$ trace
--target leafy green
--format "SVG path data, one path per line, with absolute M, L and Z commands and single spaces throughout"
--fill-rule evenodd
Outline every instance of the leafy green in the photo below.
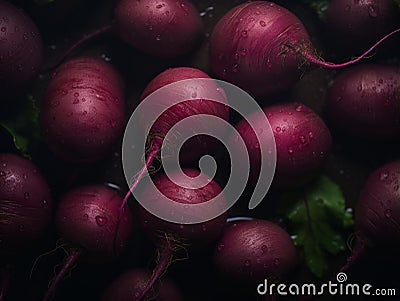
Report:
M 12 136 L 15 147 L 24 157 L 31 158 L 30 153 L 36 145 L 40 139 L 39 120 L 39 108 L 37 107 L 35 99 L 30 94 L 24 99 L 17 100 L 14 107 L 19 109 L 7 116 L 1 116 L 0 125 L 2 127 Z
M 322 176 L 305 189 L 301 191 L 286 193 L 283 198 L 285 204 L 292 204 L 285 209 L 287 218 L 292 222 L 294 242 L 298 246 L 303 247 L 305 259 L 307 266 L 316 276 L 321 277 L 327 268 L 326 253 L 335 254 L 346 249 L 346 242 L 342 235 L 343 229 L 347 228 L 353 225 L 353 218 L 351 213 L 346 210 L 344 197 L 339 186 L 326 176 Z
M 324 16 L 329 4 L 329 0 L 303 0 L 304 3 L 317 13 L 320 19 L 324 19 Z

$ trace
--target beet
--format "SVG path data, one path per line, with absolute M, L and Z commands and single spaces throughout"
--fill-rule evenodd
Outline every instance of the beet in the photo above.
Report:
M 26 87 L 33 79 L 42 63 L 43 55 L 43 47 L 40 32 L 29 16 L 9 2 L 0 0 L 0 89 L 2 94 L 0 101 L 16 94 Z
M 37 167 L 28 160 L 13 154 L 0 154 L 0 214 L 1 218 L 0 227 L 0 252 L 1 256 L 14 256 L 23 252 L 32 245 L 32 243 L 43 235 L 51 220 L 52 208 L 52 198 L 49 186 L 47 182 Z

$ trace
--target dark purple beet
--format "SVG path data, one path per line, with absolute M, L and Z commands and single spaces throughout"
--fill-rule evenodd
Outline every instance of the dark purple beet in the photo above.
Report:
M 178 57 L 191 51 L 201 40 L 204 31 L 202 21 L 196 8 L 190 1 L 184 0 L 165 0 L 161 1 L 155 0 L 120 0 L 115 11 L 115 29 L 118 35 L 126 42 L 135 48 L 140 50 L 147 54 L 160 57 Z
M 332 144 L 332 140 L 330 132 L 321 118 L 313 111 L 305 105 L 298 103 L 284 103 L 266 107 L 263 110 L 271 126 L 275 138 L 277 159 L 275 175 L 272 185 L 276 188 L 284 188 L 301 185 L 310 180 L 321 170 L 329 155 Z M 249 151 L 251 168 L 250 173 L 250 182 L 252 186 L 257 182 L 260 166 L 260 152 L 259 143 L 253 131 L 248 123 L 244 119 L 235 127 L 244 140 Z M 257 122 L 263 122 L 254 119 L 250 115 L 250 121 L 257 126 Z M 269 156 L 269 154 L 263 154 L 263 156 Z
M 214 264 L 220 273 L 229 279 L 237 281 L 240 283 L 255 284 L 266 279 L 272 282 L 275 281 L 291 270 L 295 265 L 297 260 L 296 250 L 293 242 L 287 232 L 277 225 L 271 222 L 263 220 L 254 220 L 250 221 L 243 221 L 230 225 L 224 232 L 218 243 L 214 256 Z
M 352 54 L 359 54 L 368 48 L 384 35 L 392 31 L 400 25 L 400 15 L 398 5 L 392 0 L 337 0 L 330 1 L 325 14 L 326 31 L 330 44 L 336 51 L 349 57 Z
M 126 271 L 115 279 L 107 288 L 104 293 L 101 300 L 104 301 L 112 301 L 116 300 L 121 301 L 139 301 L 140 294 L 145 288 L 151 276 L 150 270 L 136 269 L 134 270 Z M 153 290 L 149 296 L 151 300 L 160 301 L 180 301 L 184 300 L 182 293 L 175 283 L 167 278 L 164 278 L 153 287 Z
M 105 157 L 111 149 L 115 142 L 122 133 L 125 122 L 125 111 L 123 82 L 116 70 L 109 64 L 100 59 L 90 58 L 75 58 L 61 65 L 55 72 L 47 87 L 41 109 L 41 124 L 47 144 L 57 157 L 72 163 L 92 163 Z
M 55 221 L 59 234 L 75 246 L 83 249 L 87 255 L 85 259 L 91 262 L 104 262 L 112 259 L 124 251 L 128 243 L 132 230 L 133 224 L 131 214 L 129 210 L 124 210 L 122 216 L 118 231 L 114 251 L 114 236 L 119 210 L 122 200 L 116 191 L 104 186 L 88 186 L 77 188 L 69 192 L 61 199 L 56 212 Z
M 400 161 L 395 161 L 384 165 L 373 172 L 367 180 L 361 193 L 356 209 L 356 229 L 363 238 L 368 239 L 369 242 L 377 246 L 383 246 L 387 245 L 400 247 Z
M 326 102 L 326 111 L 331 123 L 345 134 L 356 137 L 373 140 L 382 140 L 387 139 L 394 140 L 400 138 L 400 68 L 397 66 L 367 64 L 350 68 L 339 74 L 327 91 Z
M 41 36 L 36 26 L 28 15 L 7 1 L 0 0 L 0 86 L 1 94 L 0 101 L 18 93 L 27 86 L 36 74 L 42 62 L 42 55 L 43 48 Z
M 288 10 L 272 2 L 266 1 L 253 1 L 238 5 L 232 9 L 221 18 L 213 30 L 210 40 L 210 54 L 211 68 L 217 77 L 237 85 L 255 97 L 265 97 L 289 89 L 299 78 L 304 69 L 304 65 L 314 65 L 329 69 L 336 69 L 343 68 L 358 62 L 372 52 L 375 47 L 400 30 L 400 28 L 390 33 L 382 33 L 381 38 L 375 45 L 369 45 L 365 52 L 357 58 L 340 64 L 336 64 L 323 61 L 318 55 L 310 40 L 309 35 L 300 20 Z
M 32 245 L 33 241 L 43 235 L 46 228 L 50 224 L 52 209 L 52 198 L 50 193 L 50 189 L 46 181 L 36 166 L 28 160 L 12 154 L 0 154 L 0 252 L 1 256 L 16 255 Z
M 186 249 L 192 251 L 202 252 L 213 243 L 216 241 L 226 223 L 226 213 L 221 214 L 215 218 L 201 223 L 193 224 L 179 224 L 170 222 L 155 216 L 142 207 L 139 207 L 138 217 L 143 228 L 147 235 L 156 243 L 158 250 L 158 262 L 150 280 L 143 292 L 141 296 L 146 296 L 155 283 L 167 269 L 175 254 L 176 250 Z M 162 195 L 175 202 L 188 205 L 188 206 L 181 209 L 194 215 L 203 214 L 208 214 L 208 210 L 216 210 L 207 208 L 206 211 L 198 210 L 189 205 L 209 202 L 221 193 L 221 189 L 217 183 L 211 181 L 206 185 L 200 188 L 194 188 L 208 177 L 202 173 L 198 178 L 199 172 L 191 169 L 185 169 L 184 172 L 188 177 L 198 177 L 191 180 L 185 180 L 185 184 L 188 188 L 179 186 L 172 182 L 167 176 L 163 174 L 155 176 L 154 181 L 155 185 Z M 166 199 L 160 197 L 154 193 L 151 185 L 146 185 L 143 190 L 141 196 L 147 203 L 156 204 L 167 212 L 172 209 L 168 204 Z M 183 181 L 182 173 L 176 173 L 172 175 L 178 181 Z M 179 219 L 183 212 L 174 212 L 175 217 Z
M 145 231 L 157 244 L 165 240 L 165 234 L 170 235 L 181 242 L 188 245 L 192 249 L 200 248 L 202 249 L 216 240 L 220 234 L 226 222 L 226 213 L 220 215 L 212 220 L 196 224 L 177 224 L 163 220 L 155 216 L 142 207 L 139 207 L 139 220 Z M 176 185 L 165 174 L 161 174 L 154 177 L 154 184 L 162 194 L 171 200 L 184 204 L 189 204 L 186 210 L 191 210 L 190 204 L 195 204 L 207 202 L 220 194 L 221 189 L 217 183 L 212 181 L 206 186 L 196 189 L 190 189 Z M 146 202 L 159 203 L 163 206 L 164 199 L 160 199 L 153 193 L 150 186 L 146 186 L 141 194 L 142 198 L 146 198 Z M 185 169 L 184 172 L 190 177 L 198 176 L 199 172 L 191 169 Z M 198 180 L 193 179 L 193 182 L 185 183 L 189 186 L 195 187 Z M 183 180 L 179 175 L 177 180 Z M 165 210 L 168 210 L 168 204 L 166 204 Z M 179 217 L 179 211 L 175 214 Z M 207 177 L 204 174 L 201 178 Z M 178 176 L 177 172 L 174 176 Z
M 62 197 L 57 207 L 55 218 L 55 224 L 60 235 L 64 239 L 70 244 L 70 253 L 66 259 L 61 269 L 52 282 L 43 299 L 43 301 L 51 300 L 58 284 L 65 275 L 79 259 L 83 259 L 87 262 L 94 263 L 104 263 L 112 261 L 118 256 L 125 251 L 132 233 L 133 223 L 131 212 L 129 210 L 120 210 L 122 199 L 115 190 L 102 185 L 92 185 L 75 188 Z

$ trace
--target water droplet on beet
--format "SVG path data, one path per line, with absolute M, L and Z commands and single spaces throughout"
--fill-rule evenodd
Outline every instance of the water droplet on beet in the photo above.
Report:
M 159 41 L 161 40 L 161 35 L 159 34 L 158 33 L 155 37 L 156 40 Z
M 340 102 L 342 99 L 341 95 L 340 97 L 339 95 L 336 99 L 336 102 Z
M 292 147 L 288 147 L 288 154 L 292 155 L 294 152 L 293 148 Z
M 295 110 L 295 111 L 300 112 L 303 110 L 303 106 L 302 105 L 298 105 Z
M 266 26 L 266 22 L 262 20 L 259 22 L 262 27 L 265 27 Z
M 241 57 L 242 56 L 246 56 L 247 54 L 247 49 L 243 48 L 240 50 Z
M 202 231 L 205 232 L 207 231 L 207 229 L 206 225 L 202 225 Z
M 389 175 L 387 174 L 389 173 L 382 172 L 380 175 L 380 180 L 382 181 L 386 181 L 387 180 Z
M 301 144 L 305 144 L 307 141 L 306 137 L 304 135 L 300 135 L 299 137 L 299 141 Z
M 391 218 L 392 214 L 392 210 L 390 209 L 386 209 L 384 213 L 384 214 L 386 217 L 387 218 Z
M 394 191 L 398 191 L 399 189 L 399 185 L 395 185 L 393 188 Z
M 275 258 L 273 261 L 273 265 L 276 267 L 278 267 L 280 262 L 279 258 Z
M 351 7 L 350 5 L 346 5 L 345 7 L 345 11 L 350 11 Z
M 74 95 L 74 97 L 79 97 L 79 93 L 75 92 Z
M 19 231 L 22 232 L 25 230 L 25 226 L 24 225 L 20 225 L 19 227 Z
M 99 216 L 101 215 L 95 217 L 96 223 L 100 226 L 104 226 L 107 222 L 107 218 L 103 216 Z
M 89 217 L 88 214 L 84 214 L 83 217 L 84 220 L 88 220 Z
M 164 6 L 161 4 L 160 4 L 156 5 L 157 10 L 158 9 L 160 9 Z
M 30 196 L 29 192 L 25 192 L 24 195 L 24 199 L 28 200 Z
M 23 178 L 25 181 L 28 177 L 27 174 L 23 174 Z
M 191 95 L 192 98 L 196 98 L 197 97 L 197 93 L 195 92 L 194 91 Z
M 268 252 L 268 247 L 266 245 L 262 245 L 261 248 L 262 253 L 263 255 Z
M 276 127 L 276 132 L 281 132 L 281 127 Z
M 220 243 L 219 243 L 217 247 L 217 251 L 221 252 L 224 248 L 225 247 L 224 244 Z
M 247 30 L 243 30 L 241 33 L 241 35 L 244 39 L 245 38 L 249 35 L 248 34 Z
M 247 258 L 244 262 L 245 267 L 250 267 L 251 265 L 251 261 L 248 259 Z
M 42 203 L 43 208 L 46 209 L 48 208 L 48 202 L 45 198 Z

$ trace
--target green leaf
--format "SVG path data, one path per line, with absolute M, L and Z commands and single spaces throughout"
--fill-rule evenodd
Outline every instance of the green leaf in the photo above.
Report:
M 33 0 L 34 3 L 38 5 L 43 5 L 54 2 L 56 0 Z
M 24 99 L 16 100 L 15 106 L 16 110 L 7 116 L 1 116 L 0 125 L 2 127 L 12 136 L 15 147 L 24 157 L 31 158 L 30 153 L 40 140 L 39 119 L 39 108 L 37 107 L 35 99 L 30 94 Z
M 342 235 L 343 229 L 347 228 L 353 225 L 353 218 L 351 213 L 345 210 L 345 199 L 339 186 L 326 176 L 322 176 L 303 190 L 287 193 L 283 196 L 284 204 L 290 204 L 285 210 L 285 214 L 292 223 L 293 229 L 293 235 L 295 244 L 303 248 L 307 266 L 316 276 L 321 277 L 327 268 L 326 258 L 326 254 L 336 254 L 346 249 L 346 242 Z
M 329 0 L 303 0 L 303 2 L 313 10 L 316 12 L 320 19 L 324 19 L 325 13 L 327 9 L 329 4 Z

